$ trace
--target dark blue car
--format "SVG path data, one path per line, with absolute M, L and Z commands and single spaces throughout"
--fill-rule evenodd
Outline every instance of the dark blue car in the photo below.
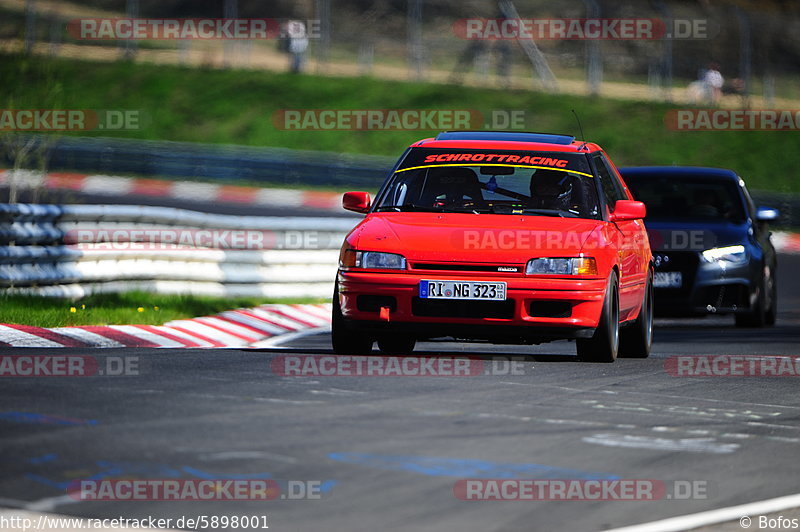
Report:
M 776 283 L 777 260 L 767 223 L 777 218 L 779 212 L 767 207 L 756 208 L 743 180 L 733 171 L 724 169 L 691 167 L 628 167 L 619 170 L 636 199 L 645 202 L 647 209 L 646 224 L 654 258 L 655 311 L 660 315 L 683 316 L 707 314 L 734 314 L 737 327 L 767 327 L 775 323 L 777 302 Z

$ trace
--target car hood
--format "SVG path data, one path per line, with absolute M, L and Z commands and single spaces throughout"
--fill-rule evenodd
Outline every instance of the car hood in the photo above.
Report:
M 497 263 L 524 263 L 532 257 L 543 256 L 573 256 L 579 253 L 587 241 L 605 223 L 597 220 L 535 216 L 447 213 L 372 213 L 348 237 L 349 244 L 359 250 L 372 251 L 383 251 L 402 254 L 409 260 L 425 261 Z
M 654 252 L 675 251 L 701 251 L 717 247 L 741 244 L 747 239 L 748 231 L 747 223 L 739 225 L 722 223 L 710 224 L 679 222 L 654 222 L 644 219 L 650 242 L 651 247 Z

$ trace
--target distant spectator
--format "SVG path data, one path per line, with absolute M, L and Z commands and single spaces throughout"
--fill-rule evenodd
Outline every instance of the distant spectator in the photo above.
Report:
M 304 58 L 309 42 L 305 25 L 303 21 L 289 20 L 285 26 L 285 35 L 283 43 L 278 44 L 290 55 L 290 70 L 293 74 L 302 72 L 304 65 Z
M 712 62 L 704 73 L 701 79 L 703 82 L 707 100 L 710 104 L 716 106 L 720 101 L 722 94 L 722 88 L 724 83 L 724 79 L 719 71 L 720 66 L 717 62 Z
M 711 63 L 708 69 L 701 69 L 697 80 L 691 83 L 687 88 L 687 96 L 689 101 L 696 104 L 703 103 L 716 106 L 719 102 L 722 95 L 722 89 L 724 84 L 724 80 L 718 69 L 720 69 L 718 63 Z

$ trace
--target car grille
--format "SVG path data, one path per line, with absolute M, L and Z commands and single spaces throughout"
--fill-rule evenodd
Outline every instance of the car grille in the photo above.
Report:
M 474 272 L 512 274 L 521 274 L 524 270 L 524 266 L 503 264 L 475 264 L 453 263 L 412 263 L 412 268 L 417 270 L 438 271 L 457 271 Z
M 447 300 L 442 300 L 414 297 L 412 301 L 412 315 L 423 317 L 464 318 L 483 318 L 512 319 L 514 315 L 515 300 L 510 299 L 502 301 Z
M 687 297 L 690 295 L 695 282 L 699 261 L 699 256 L 697 252 L 691 251 L 654 251 L 655 272 L 681 272 L 683 281 L 681 288 L 661 288 L 658 290 L 676 297 Z

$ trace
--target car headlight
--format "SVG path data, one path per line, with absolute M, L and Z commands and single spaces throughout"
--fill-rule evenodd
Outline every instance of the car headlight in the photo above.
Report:
M 747 258 L 744 246 L 740 245 L 734 245 L 706 250 L 702 252 L 702 256 L 705 261 L 709 263 L 725 262 L 738 263 L 745 262 Z
M 365 251 L 359 251 L 348 249 L 342 253 L 340 260 L 340 266 L 344 268 L 351 267 L 369 269 L 406 269 L 406 260 L 402 255 L 390 253 Z
M 597 275 L 597 268 L 596 259 L 589 257 L 578 257 L 576 258 L 537 258 L 529 260 L 526 267 L 526 274 L 531 275 L 538 275 L 542 274 L 555 275 Z

